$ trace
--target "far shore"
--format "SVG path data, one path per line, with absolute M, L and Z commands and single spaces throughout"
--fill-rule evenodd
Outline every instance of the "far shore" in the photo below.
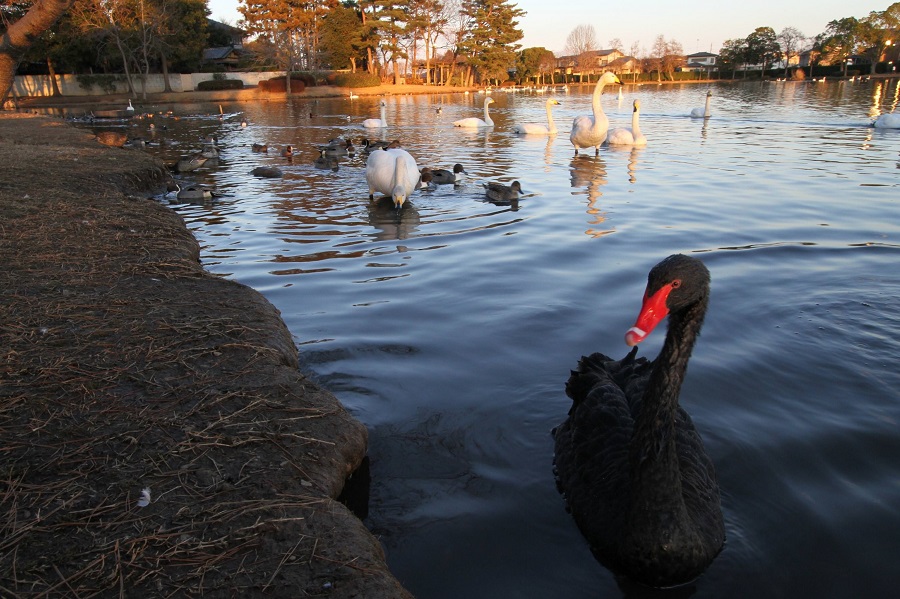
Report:
M 21 110 L 50 107 L 64 107 L 88 105 L 106 107 L 126 104 L 130 98 L 136 107 L 145 104 L 214 102 L 286 101 L 286 93 L 268 92 L 254 86 L 238 90 L 195 91 L 139 94 L 135 96 L 125 93 L 109 94 L 105 95 L 31 96 L 14 98 L 7 102 L 6 108 L 17 108 Z M 502 91 L 509 86 L 495 86 L 473 87 L 436 85 L 389 84 L 371 87 L 355 88 L 329 86 L 308 87 L 302 92 L 292 94 L 293 99 L 350 97 L 351 93 L 358 96 L 375 96 L 470 93 L 491 89 L 495 91 Z M 749 81 L 775 81 L 771 79 L 699 79 L 672 81 L 628 81 L 627 77 L 622 81 L 625 86 L 688 84 L 738 83 Z M 596 82 L 587 83 L 547 84 L 547 87 L 560 89 L 565 85 L 577 88 L 592 88 Z M 863 75 L 872 79 L 889 79 L 899 77 L 898 73 L 886 74 Z M 813 79 L 792 81 L 801 84 Z M 851 79 L 837 76 L 828 79 Z

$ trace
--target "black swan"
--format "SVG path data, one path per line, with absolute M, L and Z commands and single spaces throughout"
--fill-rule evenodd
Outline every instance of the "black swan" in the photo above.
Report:
M 677 403 L 692 348 L 700 331 L 708 303 L 710 273 L 699 259 L 674 254 L 652 268 L 637 323 L 626 334 L 627 345 L 637 346 L 667 314 L 670 319 L 664 345 L 655 361 L 635 357 L 637 348 L 618 361 L 599 353 L 582 358 L 566 384 L 566 394 L 574 401 L 566 421 L 555 429 L 555 472 L 558 486 L 577 524 L 597 559 L 613 572 L 648 586 L 667 587 L 689 582 L 701 574 L 721 550 L 725 536 L 715 469 L 688 414 Z

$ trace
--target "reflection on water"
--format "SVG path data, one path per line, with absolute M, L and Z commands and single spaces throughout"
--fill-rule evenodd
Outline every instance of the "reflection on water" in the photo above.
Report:
M 400 213 L 382 202 L 369 202 L 362 155 L 343 157 L 336 172 L 314 166 L 321 147 L 336 137 L 359 139 L 370 134 L 358 125 L 378 112 L 378 98 L 237 104 L 205 105 L 158 107 L 153 134 L 146 119 L 103 126 L 155 141 L 144 148 L 170 163 L 200 150 L 207 135 L 219 137 L 219 165 L 177 175 L 182 184 L 204 184 L 223 195 L 209 204 L 174 204 L 200 241 L 205 267 L 260 289 L 280 310 L 300 347 L 303 364 L 370 428 L 371 486 L 367 525 L 379 535 L 395 573 L 419 597 L 614 597 L 629 593 L 594 560 L 554 488 L 550 430 L 563 420 L 570 404 L 562 386 L 579 355 L 595 351 L 624 356 L 622 336 L 638 312 L 648 268 L 672 252 L 700 255 L 713 274 L 710 309 L 681 396 L 719 472 L 728 541 L 721 555 L 691 589 L 694 597 L 888 597 L 900 583 L 894 562 L 900 547 L 900 447 L 897 361 L 900 357 L 900 206 L 897 201 L 900 131 L 871 129 L 871 115 L 897 107 L 898 79 L 868 82 L 754 83 L 715 86 L 715 116 L 700 122 L 684 116 L 704 101 L 706 86 L 625 86 L 621 104 L 612 93 L 602 98 L 612 126 L 628 126 L 633 99 L 641 99 L 647 146 L 574 156 L 567 134 L 573 117 L 590 109 L 590 90 L 573 88 L 555 113 L 560 134 L 532 140 L 509 132 L 513 122 L 541 122 L 547 94 L 494 92 L 491 131 L 459 131 L 449 123 L 479 111 L 477 95 L 387 96 L 385 140 L 397 139 L 423 165 L 447 169 L 460 162 L 469 174 L 464 184 L 414 192 Z M 496 206 L 485 199 L 483 182 L 516 180 L 526 192 L 515 206 Z M 256 167 L 280 167 L 281 179 L 257 179 L 248 174 Z M 640 355 L 655 356 L 663 335 L 648 338 Z M 296 151 L 290 161 L 276 151 L 291 143 Z M 269 144 L 269 153 L 252 152 L 252 144 Z
M 379 240 L 401 240 L 413 237 L 420 224 L 421 220 L 418 210 L 410 200 L 402 209 L 398 210 L 394 205 L 392 198 L 386 197 L 380 197 L 368 203 L 369 223 L 378 231 L 374 237 Z
M 599 204 L 599 200 L 602 195 L 602 189 L 607 183 L 607 174 L 605 162 L 601 156 L 591 156 L 584 154 L 579 154 L 572 159 L 570 165 L 570 172 L 571 184 L 573 188 L 584 188 L 584 191 L 576 191 L 571 193 L 575 195 L 586 194 L 588 198 L 587 207 L 587 213 L 591 216 L 588 222 L 589 228 L 584 232 L 591 237 L 599 237 L 614 232 L 612 229 L 601 229 L 595 228 L 604 224 L 607 219 Z

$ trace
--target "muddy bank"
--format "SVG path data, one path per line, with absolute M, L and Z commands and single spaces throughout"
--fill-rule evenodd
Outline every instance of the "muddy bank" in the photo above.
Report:
M 357 597 L 374 598 L 410 597 L 387 569 L 380 544 L 336 497 L 366 454 L 366 430 L 329 394 L 300 373 L 295 346 L 276 309 L 251 288 L 207 274 L 199 265 L 197 244 L 176 213 L 145 197 L 147 189 L 162 186 L 167 175 L 159 162 L 142 152 L 101 146 L 90 134 L 47 118 L 0 114 L 0 367 L 0 523 L 0 592 L 4 597 L 59 596 Z

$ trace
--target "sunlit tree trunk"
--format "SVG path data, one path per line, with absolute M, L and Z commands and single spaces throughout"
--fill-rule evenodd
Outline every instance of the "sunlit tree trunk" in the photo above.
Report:
M 55 70 L 53 64 L 51 60 L 48 55 L 46 60 L 48 69 L 51 86 L 51 92 L 52 96 L 60 96 L 61 94 L 57 81 Z
M 5 33 L 0 39 L 0 106 L 4 105 L 9 96 L 14 80 L 16 70 L 23 54 L 30 47 L 34 40 L 57 21 L 72 4 L 74 0 L 36 0 L 32 6 L 24 16 L 8 26 Z

